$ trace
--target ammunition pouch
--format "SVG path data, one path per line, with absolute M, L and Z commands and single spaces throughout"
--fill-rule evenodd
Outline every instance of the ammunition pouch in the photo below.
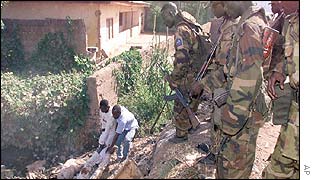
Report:
M 218 126 L 221 130 L 222 126 L 221 116 L 222 114 L 222 108 L 221 108 L 226 102 L 228 95 L 229 90 L 228 92 L 226 89 L 222 88 L 218 88 L 214 90 L 214 93 L 212 101 L 214 102 L 214 111 L 212 115 L 213 116 L 214 124 Z
M 289 84 L 290 83 L 286 83 L 283 90 L 281 90 L 279 86 L 275 86 L 275 91 L 278 97 L 277 99 L 273 100 L 272 110 L 273 114 L 273 124 L 278 125 L 286 124 L 288 122 L 290 109 L 291 104 L 293 97 L 294 90 L 293 90 Z

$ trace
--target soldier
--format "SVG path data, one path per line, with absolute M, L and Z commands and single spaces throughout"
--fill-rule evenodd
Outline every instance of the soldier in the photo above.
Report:
M 282 1 L 281 3 L 287 16 L 286 17 L 282 32 L 285 38 L 284 51 L 284 58 L 278 63 L 269 79 L 268 88 L 268 93 L 274 100 L 274 108 L 278 110 L 274 112 L 274 118 L 278 118 L 282 125 L 280 130 L 280 134 L 277 141 L 273 154 L 271 156 L 271 160 L 267 167 L 264 169 L 262 174 L 263 178 L 272 179 L 285 179 L 289 178 L 295 179 L 299 179 L 299 9 L 299 1 Z M 288 104 L 287 108 L 278 108 L 283 104 Z M 280 82 L 280 90 L 278 85 L 275 89 L 275 82 Z M 289 96 L 282 96 L 284 91 L 288 92 Z M 285 83 L 286 76 L 289 78 L 289 83 Z
M 204 78 L 198 83 L 193 83 L 193 91 L 197 94 L 201 92 L 201 89 L 206 89 L 204 93 L 212 94 L 212 93 L 216 94 L 221 90 L 226 88 L 226 75 L 227 71 L 226 62 L 227 54 L 232 44 L 232 34 L 235 30 L 237 24 L 240 18 L 234 19 L 230 18 L 226 13 L 224 7 L 224 1 L 211 1 L 210 4 L 211 9 L 214 15 L 218 19 L 214 19 L 211 23 L 211 27 L 210 32 L 212 42 L 218 43 L 215 53 L 213 63 L 208 67 L 208 71 Z M 211 118 L 214 122 L 213 130 L 211 130 L 214 145 L 218 145 L 220 140 L 220 131 L 217 131 L 221 125 L 221 118 L 220 120 L 221 109 L 215 105 L 213 114 L 211 114 L 212 118 Z M 212 107 L 209 107 L 211 112 Z
M 185 98 L 190 100 L 190 106 L 193 112 L 197 112 L 199 101 L 191 99 L 189 95 L 190 93 L 192 83 L 196 74 L 200 68 L 203 62 L 201 61 L 199 47 L 200 45 L 195 32 L 201 31 L 200 25 L 199 26 L 183 16 L 174 3 L 169 2 L 162 7 L 161 12 L 163 20 L 167 27 L 172 28 L 174 25 L 176 28 L 176 32 L 174 37 L 175 55 L 174 65 L 174 69 L 170 75 L 165 77 L 169 82 L 172 90 L 176 87 L 180 89 Z M 176 135 L 169 141 L 176 143 L 182 142 L 188 139 L 188 133 L 192 128 L 187 111 L 185 109 L 178 101 L 175 101 L 174 106 L 174 115 L 176 131 Z
M 272 50 L 272 54 L 270 58 L 263 63 L 264 72 L 264 76 L 265 76 L 267 80 L 270 75 L 275 66 L 279 61 L 279 60 L 283 58 L 284 50 L 282 46 L 284 42 L 284 36 L 281 35 L 281 32 L 283 27 L 285 15 L 283 9 L 281 5 L 281 1 L 271 1 L 271 9 L 274 15 L 273 19 L 269 22 L 270 26 L 271 27 L 276 30 L 279 31 L 279 35 L 276 42 L 275 43 Z
M 228 139 L 222 147 L 217 160 L 217 178 L 222 179 L 228 178 L 241 179 L 249 179 L 255 158 L 256 141 L 259 129 L 263 123 L 262 115 L 259 109 L 255 106 L 258 93 L 262 85 L 263 79 L 262 63 L 264 62 L 262 37 L 264 28 L 268 25 L 264 9 L 253 5 L 252 1 L 227 1 L 225 4 L 227 14 L 232 18 L 241 17 L 232 38 L 232 46 L 228 53 L 227 64 L 228 73 L 227 74 L 227 86 L 229 91 L 226 104 L 222 106 L 221 122 L 222 124 L 221 129 L 224 139 Z

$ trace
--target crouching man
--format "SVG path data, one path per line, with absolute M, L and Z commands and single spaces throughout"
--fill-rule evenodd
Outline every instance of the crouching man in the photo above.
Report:
M 113 150 L 113 146 L 116 144 L 118 146 L 117 153 L 117 160 L 121 162 L 127 159 L 128 157 L 129 150 L 132 144 L 132 141 L 135 135 L 136 131 L 139 127 L 138 122 L 134 115 L 126 108 L 124 106 L 116 105 L 115 105 L 112 110 L 112 114 L 115 120 L 117 120 L 117 126 L 115 135 L 112 141 L 110 146 L 108 147 L 107 152 L 112 152 Z M 123 142 L 123 149 L 122 151 L 121 145 Z

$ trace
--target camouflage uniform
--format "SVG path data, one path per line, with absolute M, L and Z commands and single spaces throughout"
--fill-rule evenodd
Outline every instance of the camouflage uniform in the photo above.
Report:
M 170 76 L 171 81 L 175 83 L 184 95 L 186 99 L 190 100 L 190 106 L 193 112 L 197 111 L 199 103 L 198 101 L 193 101 L 189 96 L 191 85 L 194 81 L 198 68 L 200 68 L 202 63 L 200 58 L 198 57 L 199 49 L 199 43 L 196 35 L 188 23 L 182 21 L 176 25 L 176 32 L 174 38 L 175 53 L 174 68 Z M 189 119 L 188 113 L 179 101 L 175 100 L 174 107 L 174 115 L 176 130 L 176 137 L 188 137 L 188 131 L 192 126 Z
M 232 35 L 236 28 L 237 22 L 238 24 L 239 19 L 231 19 L 226 17 L 222 17 L 214 20 L 211 24 L 211 28 L 210 31 L 211 37 L 215 36 L 220 38 L 218 45 L 215 52 L 213 63 L 209 65 L 207 74 L 205 76 L 200 82 L 203 86 L 207 93 L 212 94 L 216 89 L 221 88 L 226 88 L 226 79 L 225 74 L 227 74 L 226 60 L 228 51 L 231 47 L 232 43 Z M 210 103 L 209 106 L 210 109 L 214 109 L 214 113 L 211 114 L 211 118 L 214 122 L 213 124 L 221 128 L 221 118 L 220 120 L 221 109 L 215 106 L 211 107 L 214 104 Z M 214 145 L 218 145 L 220 140 L 220 131 L 215 131 L 214 127 L 213 130 L 210 131 L 212 135 L 210 136 L 215 139 L 212 140 Z M 217 39 L 211 38 L 212 42 L 217 42 Z M 212 147 L 215 148 L 217 147 Z
M 259 129 L 262 124 L 262 114 L 256 111 L 254 105 L 260 89 L 262 85 L 263 77 L 262 64 L 264 60 L 263 55 L 263 49 L 262 40 L 263 30 L 268 23 L 263 8 L 259 8 L 255 6 L 251 6 L 243 14 L 238 24 L 237 31 L 233 34 L 232 47 L 229 52 L 227 60 L 228 75 L 227 82 L 228 89 L 230 90 L 226 105 L 222 106 L 222 125 L 221 130 L 230 137 L 229 139 L 223 147 L 218 157 L 217 164 L 217 178 L 221 179 L 230 178 L 238 179 L 243 178 L 249 178 L 255 158 L 256 141 Z
M 222 24 L 218 32 L 222 36 L 220 39 L 214 56 L 215 58 L 212 64 L 208 67 L 208 71 L 209 71 L 205 77 L 200 81 L 208 92 L 213 92 L 215 88 L 221 88 L 226 81 L 226 79 L 223 75 L 227 73 L 226 62 L 227 54 L 232 44 L 232 34 L 235 29 L 238 22 L 238 20 L 234 20 L 225 18 L 223 18 L 222 17 L 223 21 L 222 23 L 221 18 L 219 20 Z M 216 42 L 218 40 L 214 39 L 216 40 L 211 40 Z M 213 34 L 215 33 L 211 32 L 209 33 Z
M 299 97 L 296 92 L 291 100 L 291 104 L 289 109 L 288 122 L 282 125 L 275 149 L 271 157 L 271 161 L 268 165 L 264 170 L 262 174 L 263 178 L 271 179 L 274 178 L 281 179 L 288 178 L 292 178 L 296 179 L 299 178 Z M 275 66 L 275 71 L 289 76 L 290 86 L 294 89 L 299 89 L 299 14 L 295 13 L 286 17 L 287 23 L 288 21 L 288 26 L 284 25 L 283 34 L 285 38 L 285 42 L 284 46 L 285 52 L 285 58 Z

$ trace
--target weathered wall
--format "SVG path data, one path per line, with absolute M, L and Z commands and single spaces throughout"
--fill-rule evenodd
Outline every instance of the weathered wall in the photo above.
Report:
M 38 43 L 47 33 L 52 32 L 52 33 L 57 32 L 63 32 L 66 40 L 69 36 L 68 32 L 69 30 L 67 26 L 68 20 L 58 19 L 32 20 L 10 19 L 2 19 L 8 31 L 12 31 L 12 30 L 15 25 L 18 29 L 18 34 L 21 39 L 22 44 L 25 52 L 26 57 L 29 57 L 36 48 Z M 83 20 L 72 20 L 71 23 L 72 23 L 71 28 L 73 28 L 72 39 L 68 42 L 75 48 L 75 52 L 85 54 L 86 50 L 86 35 L 85 37 L 86 31 L 85 26 Z
M 108 100 L 110 105 L 111 106 L 112 106 L 116 105 L 118 100 L 116 80 L 112 73 L 114 69 L 119 69 L 119 64 L 113 63 L 112 63 L 96 72 L 87 79 L 88 94 L 90 99 L 89 107 L 90 111 L 89 112 L 89 116 L 85 124 L 85 128 L 82 129 L 82 132 L 83 138 L 87 138 L 87 139 L 91 138 L 91 134 L 95 133 L 99 133 L 100 128 L 99 117 L 99 103 L 102 98 Z

